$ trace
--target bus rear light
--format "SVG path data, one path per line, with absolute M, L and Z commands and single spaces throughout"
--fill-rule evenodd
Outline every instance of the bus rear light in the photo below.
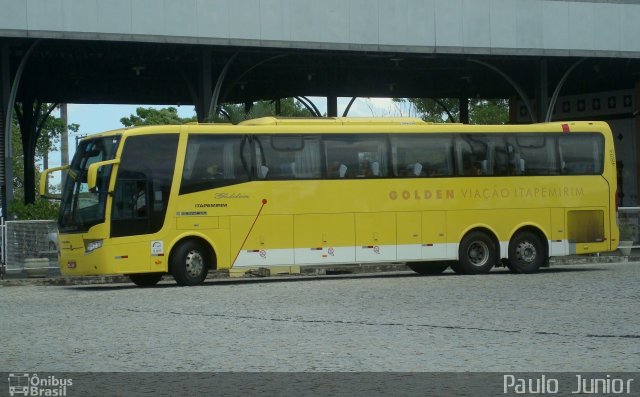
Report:
M 562 129 L 563 133 L 569 133 L 570 131 L 570 129 L 569 124 L 562 124 Z

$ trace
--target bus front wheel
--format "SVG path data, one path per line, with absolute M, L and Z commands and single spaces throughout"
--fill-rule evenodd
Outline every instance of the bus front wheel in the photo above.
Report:
M 515 273 L 536 273 L 544 263 L 545 259 L 544 248 L 541 239 L 535 234 L 529 231 L 525 231 L 517 234 L 509 244 L 509 257 L 508 266 L 511 271 Z
M 172 274 L 178 285 L 185 286 L 191 286 L 201 284 L 204 280 L 208 272 L 208 263 L 210 256 L 209 251 L 196 241 L 185 241 L 176 247 L 171 258 L 171 264 Z
M 430 262 L 415 262 L 406 264 L 410 269 L 419 274 L 424 275 L 436 275 L 440 274 L 446 270 L 449 266 L 449 264 L 445 262 Z
M 130 274 L 129 277 L 132 282 L 138 286 L 143 287 L 148 287 L 155 286 L 161 279 L 164 273 L 143 273 L 139 274 Z
M 480 231 L 474 231 L 465 236 L 460 244 L 459 251 L 459 264 L 464 273 L 469 274 L 486 274 L 493 268 L 497 261 L 497 249 L 493 240 L 487 234 Z

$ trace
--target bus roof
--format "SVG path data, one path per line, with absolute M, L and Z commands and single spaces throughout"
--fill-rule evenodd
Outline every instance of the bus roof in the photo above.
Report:
M 353 125 L 421 125 L 430 124 L 418 118 L 400 117 L 376 117 L 308 117 L 262 117 L 241 122 L 239 125 L 255 126 L 292 125 L 313 125 L 330 124 Z
M 366 133 L 377 132 L 381 133 L 396 132 L 417 133 L 460 132 L 473 133 L 528 132 L 544 133 L 597 132 L 609 131 L 608 125 L 601 121 L 556 121 L 548 123 L 530 124 L 474 125 L 465 125 L 458 123 L 436 123 L 426 122 L 418 118 L 400 117 L 386 117 L 382 118 L 364 117 L 347 117 L 325 118 L 316 117 L 302 118 L 264 117 L 244 121 L 235 126 L 227 123 L 189 123 L 181 125 L 149 125 L 129 127 L 90 135 L 82 140 L 108 136 L 124 135 L 134 135 L 152 133 L 178 133 L 186 127 L 188 131 L 202 133 L 229 133 L 238 128 L 238 133 L 272 133 L 276 130 L 284 134 L 293 133 L 300 133 L 299 126 L 308 126 L 307 132 L 314 133 L 342 133 L 346 131 L 358 133 Z M 393 126 L 403 126 L 397 130 Z

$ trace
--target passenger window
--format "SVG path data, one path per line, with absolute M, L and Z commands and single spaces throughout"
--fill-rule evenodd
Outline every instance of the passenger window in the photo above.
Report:
M 438 135 L 402 135 L 391 137 L 391 146 L 393 162 L 392 166 L 394 175 L 400 177 L 432 177 L 451 176 L 453 172 L 452 161 L 452 138 L 448 136 Z
M 603 170 L 603 141 L 601 136 L 593 134 L 572 134 L 558 137 L 560 157 L 561 169 L 562 174 L 575 175 L 584 175 L 601 174 Z
M 198 135 L 194 134 L 189 136 L 184 164 L 180 194 L 190 193 L 218 187 L 226 186 L 247 181 L 249 177 L 250 161 L 247 156 L 242 155 L 245 145 L 248 149 L 248 140 L 240 135 L 225 136 L 217 135 Z
M 309 136 L 293 135 L 291 136 L 259 136 L 255 138 L 256 142 L 257 174 L 258 179 L 280 180 L 303 179 L 318 179 L 321 177 L 320 138 L 317 136 Z
M 512 163 L 516 170 L 516 175 L 559 175 L 559 170 L 557 158 L 556 139 L 553 135 L 511 135 L 507 139 L 509 149 L 512 153 Z
M 387 177 L 389 173 L 388 170 L 388 156 L 386 135 L 333 135 L 323 137 L 325 154 L 326 168 L 326 174 L 328 178 L 364 178 Z
M 456 153 L 456 166 L 458 175 L 467 176 L 479 176 L 491 174 L 490 170 L 489 153 L 489 145 L 486 139 L 479 135 L 465 134 L 457 136 L 455 145 Z

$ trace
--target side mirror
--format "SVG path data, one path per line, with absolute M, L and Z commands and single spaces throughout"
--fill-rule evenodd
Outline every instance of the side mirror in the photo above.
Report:
M 66 170 L 70 167 L 67 165 L 59 167 L 51 168 L 43 171 L 40 176 L 39 185 L 39 193 L 41 197 L 48 199 L 55 199 L 59 200 L 61 196 L 57 195 L 49 194 L 47 187 L 47 181 L 50 173 L 58 171 Z
M 97 185 L 97 175 L 99 168 L 108 165 L 119 164 L 119 159 L 114 159 L 110 160 L 93 163 L 89 166 L 87 173 L 87 183 L 89 191 L 93 191 Z

